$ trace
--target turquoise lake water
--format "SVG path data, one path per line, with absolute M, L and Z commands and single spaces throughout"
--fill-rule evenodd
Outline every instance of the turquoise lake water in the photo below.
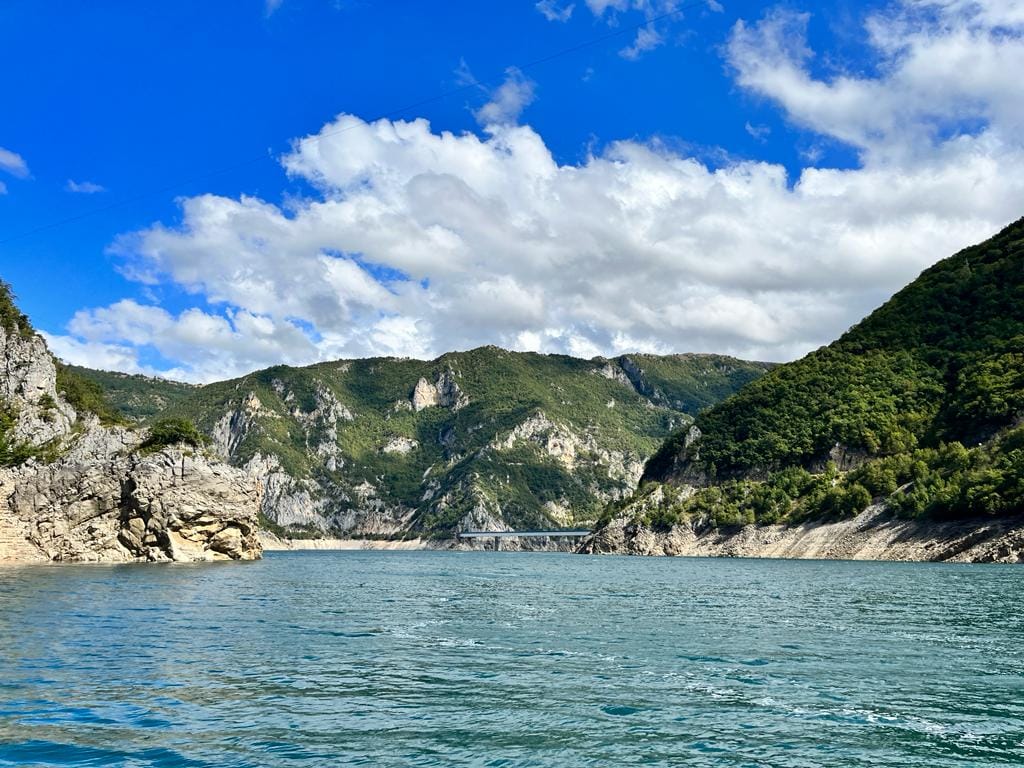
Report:
M 1004 566 L 591 557 L 552 554 L 400 552 L 271 553 L 260 563 L 183 566 L 83 566 L 0 568 L 0 766 L 607 766 L 921 766 L 1024 765 L 1024 568 Z

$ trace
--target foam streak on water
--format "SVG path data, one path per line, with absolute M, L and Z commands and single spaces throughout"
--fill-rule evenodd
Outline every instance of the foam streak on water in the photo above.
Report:
M 275 552 L 259 563 L 155 567 L 34 567 L 0 569 L 0 766 L 631 766 L 943 766 L 1024 764 L 1024 570 L 1019 567 L 733 560 L 596 558 L 549 554 L 400 552 Z

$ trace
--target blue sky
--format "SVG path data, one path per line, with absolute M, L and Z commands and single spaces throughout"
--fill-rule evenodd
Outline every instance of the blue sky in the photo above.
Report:
M 1023 59 L 1024 11 L 1012 0 L 798 3 L 597 0 L 566 2 L 443 3 L 318 0 L 56 4 L 14 1 L 0 7 L 5 106 L 0 135 L 0 273 L 59 355 L 75 362 L 205 381 L 269 364 L 374 354 L 427 356 L 484 343 L 586 355 L 630 351 L 715 351 L 788 360 L 832 338 L 927 265 L 1024 214 L 1019 176 L 1022 88 L 1006 74 Z M 609 35 L 614 36 L 531 67 L 526 64 Z

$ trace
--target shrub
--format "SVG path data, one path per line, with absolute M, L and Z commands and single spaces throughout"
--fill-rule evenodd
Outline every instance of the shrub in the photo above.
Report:
M 140 446 L 140 450 L 146 453 L 154 452 L 168 446 L 183 444 L 198 448 L 208 443 L 209 439 L 202 433 L 198 429 L 191 420 L 177 418 L 167 418 L 155 422 L 150 429 L 149 435 Z
M 649 513 L 647 522 L 652 529 L 662 531 L 667 531 L 680 522 L 679 510 L 672 507 L 660 506 Z
M 24 338 L 31 338 L 35 332 L 27 316 L 19 310 L 15 303 L 13 293 L 9 284 L 0 279 L 0 326 L 9 335 L 16 331 Z

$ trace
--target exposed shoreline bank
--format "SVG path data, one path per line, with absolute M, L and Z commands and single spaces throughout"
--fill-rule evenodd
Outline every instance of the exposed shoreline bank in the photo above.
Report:
M 260 539 L 264 551 L 294 551 L 321 550 L 325 551 L 374 550 L 411 550 L 440 549 L 445 547 L 439 545 L 443 543 L 419 538 L 404 540 L 389 540 L 330 538 L 294 539 L 282 538 L 267 531 L 260 531 Z
M 492 549 L 491 539 L 441 539 L 419 538 L 400 540 L 333 538 L 293 539 L 280 537 L 268 531 L 261 531 L 259 535 L 264 551 L 355 551 L 364 550 L 397 551 L 447 550 L 452 551 L 482 551 Z M 501 541 L 501 551 L 537 551 L 574 553 L 575 549 L 574 543 L 559 539 L 546 540 L 528 539 L 521 540 L 510 539 Z
M 927 522 L 895 519 L 876 505 L 850 520 L 792 526 L 771 525 L 763 526 L 751 525 L 729 530 L 691 524 L 677 525 L 667 531 L 658 531 L 623 520 L 616 520 L 585 541 L 580 551 L 587 554 L 619 554 L 663 556 L 729 557 L 981 563 L 1024 563 L 1024 515 L 1017 519 L 953 522 Z

